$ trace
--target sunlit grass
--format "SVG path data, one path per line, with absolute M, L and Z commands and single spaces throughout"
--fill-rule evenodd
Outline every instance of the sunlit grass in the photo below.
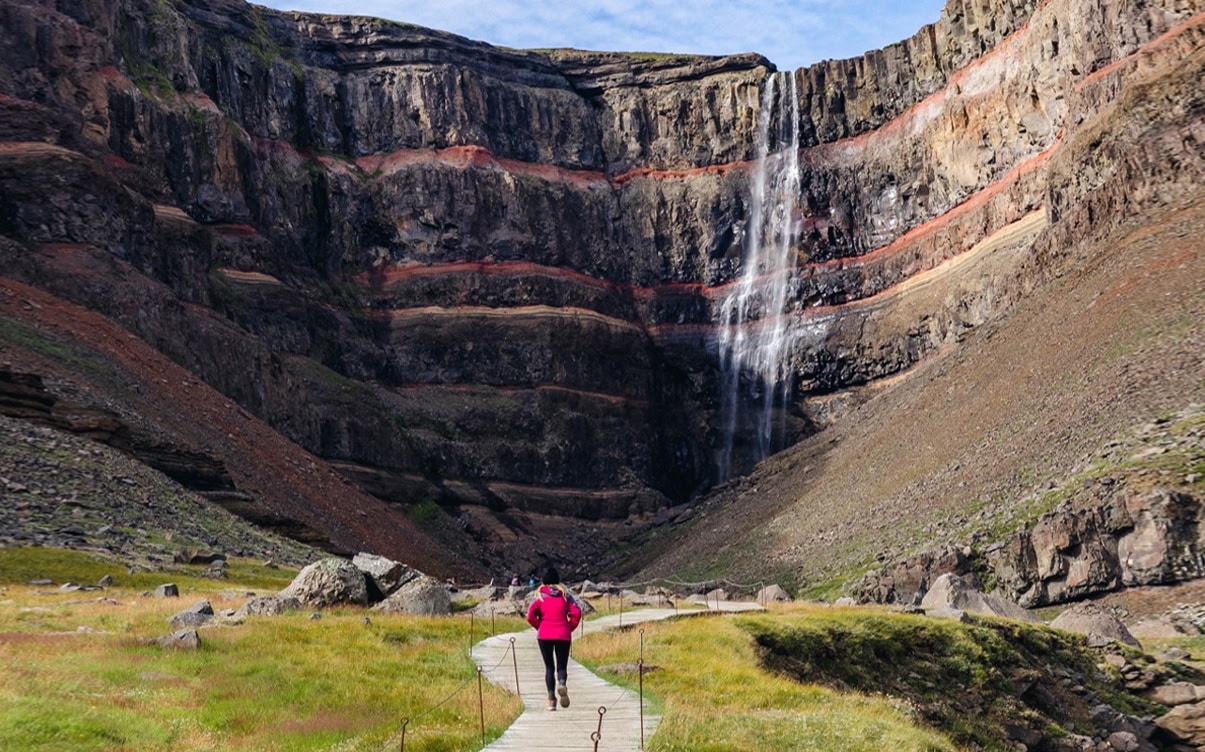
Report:
M 205 577 L 206 565 L 174 565 L 154 570 L 136 567 L 131 574 L 129 565 L 109 557 L 56 548 L 31 547 L 27 548 L 0 548 L 0 584 L 25 584 L 34 580 L 51 579 L 56 587 L 69 582 L 81 585 L 95 585 L 105 576 L 112 577 L 115 587 L 131 590 L 153 590 L 160 585 L 170 582 L 178 585 L 182 591 L 239 588 L 268 591 L 277 591 L 286 587 L 297 573 L 295 569 L 272 567 L 250 559 L 231 558 L 228 579 L 215 580 Z
M 956 746 L 942 735 L 917 724 L 907 703 L 896 699 L 833 691 L 822 687 L 797 683 L 763 669 L 750 635 L 732 617 L 698 616 L 677 621 L 642 624 L 620 632 L 589 635 L 574 645 L 575 656 L 615 682 L 634 686 L 635 676 L 608 670 L 608 666 L 637 662 L 643 637 L 645 665 L 657 667 L 645 675 L 644 686 L 652 711 L 662 713 L 661 725 L 646 747 L 654 752 L 676 750 L 956 750 Z
M 144 642 L 170 632 L 169 616 L 205 597 L 217 611 L 235 608 L 246 600 L 246 584 L 290 579 L 294 572 L 264 572 L 232 562 L 230 580 L 220 582 L 170 573 L 181 590 L 181 598 L 149 598 L 143 593 L 165 579 L 162 572 L 118 577 L 118 585 L 100 592 L 59 592 L 56 588 L 11 584 L 29 579 L 11 550 L 0 553 L 0 609 L 0 738 L 6 751 L 35 750 L 377 750 L 396 743 L 403 718 L 408 718 L 406 750 L 472 750 L 481 744 L 476 668 L 467 654 L 470 641 L 484 637 L 486 625 L 477 624 L 474 638 L 465 617 L 434 618 L 388 615 L 356 609 L 325 611 L 319 620 L 308 611 L 201 629 L 202 647 L 196 651 L 167 651 Z M 37 576 L 80 582 L 98 579 L 105 564 L 75 553 L 38 551 Z M 520 700 L 485 682 L 483 690 L 487 739 L 500 735 L 521 710 Z M 519 630 L 524 624 L 516 618 L 499 618 L 498 630 Z

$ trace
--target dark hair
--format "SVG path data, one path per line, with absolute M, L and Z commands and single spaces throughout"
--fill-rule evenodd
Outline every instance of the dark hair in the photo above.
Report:
M 544 572 L 541 579 L 542 583 L 547 584 L 560 584 L 560 576 L 555 566 L 549 565 Z

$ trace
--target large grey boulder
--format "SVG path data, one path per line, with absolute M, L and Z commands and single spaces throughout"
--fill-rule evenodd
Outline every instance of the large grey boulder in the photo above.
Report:
M 780 602 L 791 602 L 793 599 L 787 591 L 777 584 L 772 584 L 759 590 L 756 597 L 757 602 L 761 603 Z
M 394 592 L 403 585 L 421 575 L 421 573 L 406 565 L 382 556 L 362 552 L 355 555 L 351 563 L 368 577 L 370 588 L 370 600 L 381 600 Z
M 526 617 L 527 605 L 523 598 L 508 598 L 504 597 L 491 601 L 482 602 L 471 608 L 471 612 L 477 619 L 487 619 L 491 617 L 514 616 Z
M 436 579 L 426 575 L 421 575 L 404 585 L 385 600 L 375 606 L 374 609 L 389 613 L 399 613 L 421 615 L 443 615 L 450 614 L 452 610 L 452 601 L 445 585 Z
M 276 616 L 288 611 L 297 611 L 302 609 L 302 603 L 298 598 L 276 595 L 272 596 L 261 596 L 250 599 L 234 612 L 233 618 L 237 620 L 243 620 L 251 616 Z
M 301 570 L 290 585 L 279 594 L 283 597 L 297 598 L 304 606 L 319 608 L 338 605 L 367 605 L 369 600 L 366 575 L 351 562 L 337 558 L 326 558 L 311 564 Z
M 457 602 L 471 601 L 475 603 L 481 603 L 493 601 L 499 598 L 501 588 L 496 587 L 492 583 L 475 589 L 459 589 L 454 592 L 450 591 L 452 599 Z
M 922 600 L 921 608 L 927 612 L 936 611 L 946 608 L 983 615 L 1008 618 L 1030 622 L 1039 621 L 1018 604 L 1002 596 L 984 593 L 971 585 L 965 578 L 948 572 L 937 578 Z
M 188 608 L 175 614 L 168 619 L 173 629 L 180 630 L 191 627 L 193 628 L 205 625 L 215 620 L 215 613 L 210 602 L 206 600 L 201 600 Z
M 1089 646 L 1100 647 L 1114 642 L 1118 642 L 1141 648 L 1139 642 L 1113 613 L 1099 606 L 1088 603 L 1079 603 L 1065 610 L 1050 623 L 1051 627 L 1081 634 L 1087 636 Z
M 198 632 L 194 629 L 183 629 L 154 639 L 149 642 L 162 648 L 180 650 L 196 650 L 200 648 L 201 642 Z

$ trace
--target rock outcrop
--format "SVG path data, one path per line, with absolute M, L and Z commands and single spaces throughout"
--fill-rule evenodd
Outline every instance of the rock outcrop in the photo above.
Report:
M 349 561 L 335 558 L 326 558 L 313 563 L 303 568 L 286 589 L 279 594 L 282 599 L 295 599 L 306 607 L 321 608 L 339 605 L 367 605 L 369 601 L 366 574 Z
M 1119 589 L 1185 583 L 1202 577 L 1203 548 L 1199 530 L 1203 511 L 1202 476 L 1198 471 L 1205 428 L 1205 407 L 1192 403 L 1110 436 L 1102 446 L 1070 460 L 1078 470 L 1056 482 L 1044 481 L 1024 499 L 986 506 L 973 513 L 931 523 L 930 534 L 937 539 L 969 541 L 961 544 L 952 543 L 904 558 L 866 575 L 854 590 L 862 600 L 884 603 L 913 603 L 924 597 L 934 580 L 945 574 L 974 575 L 1004 596 L 1030 608 L 1094 598 Z M 1131 625 L 1152 637 L 1198 633 L 1204 621 L 1191 601 L 1161 615 L 1151 614 L 1144 624 Z M 880 556 L 880 561 L 891 562 L 892 556 Z
M 1086 635 L 1089 646 L 1098 647 L 1114 642 L 1122 643 L 1135 648 L 1141 648 L 1141 644 L 1129 631 L 1117 616 L 1107 610 L 1089 603 L 1078 603 L 1062 612 L 1049 625 L 1053 627 Z
M 996 593 L 985 593 L 958 575 L 947 573 L 937 578 L 920 603 L 920 607 L 927 612 L 939 612 L 943 609 L 947 609 L 1032 622 L 1038 620 L 1019 605 Z
M 0 9 L 0 261 L 6 354 L 18 373 L 54 375 L 55 400 L 72 391 L 116 413 L 139 414 L 156 445 L 272 512 L 321 531 L 345 549 L 370 541 L 379 552 L 409 560 L 406 541 L 383 533 L 410 513 L 425 518 L 441 546 L 479 565 L 544 556 L 583 562 L 668 507 L 688 502 L 715 480 L 721 426 L 715 320 L 728 283 L 739 275 L 750 212 L 748 182 L 768 61 L 753 55 L 713 58 L 503 50 L 438 32 L 369 19 L 274 12 L 236 0 L 15 1 Z M 797 278 L 789 305 L 793 326 L 787 444 L 827 419 L 809 398 L 898 374 L 987 321 L 1060 269 L 1062 241 L 1198 184 L 1205 169 L 1199 129 L 1202 20 L 1194 5 L 1175 0 L 1139 4 L 1082 0 L 951 0 L 938 23 L 883 51 L 795 71 L 803 172 Z M 93 348 L 150 349 L 196 380 L 192 392 L 211 390 L 294 446 L 288 489 L 337 468 L 357 489 L 293 495 L 255 471 L 225 439 L 235 409 L 175 396 L 189 428 L 154 412 L 142 396 L 182 381 L 148 374 L 119 385 L 69 352 L 89 335 L 60 326 L 48 348 L 46 321 L 65 305 L 87 310 L 118 332 Z M 18 415 L 48 411 L 24 386 L 0 408 Z M 1163 566 L 1143 538 L 1126 555 L 1150 573 Z M 733 461 L 738 472 L 759 459 L 749 441 L 737 439 Z
M 446 615 L 452 612 L 452 600 L 445 585 L 432 577 L 421 575 L 402 586 L 383 601 L 375 605 L 373 609 L 391 613 L 400 613 L 418 615 Z
M 1019 533 L 1006 543 L 987 549 L 986 558 L 1004 589 L 1027 606 L 1063 602 L 1125 586 L 1163 584 L 1201 576 L 1201 545 L 1196 532 L 1201 513 L 1201 500 L 1189 494 L 1161 487 L 1145 493 L 1134 492 L 1106 477 L 1075 497 L 1074 501 L 1043 516 L 1031 529 Z

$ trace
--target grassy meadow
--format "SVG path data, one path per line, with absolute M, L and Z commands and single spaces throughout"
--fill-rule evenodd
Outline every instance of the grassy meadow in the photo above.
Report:
M 0 550 L 0 746 L 7 752 L 42 750 L 149 752 L 217 750 L 355 752 L 398 749 L 403 718 L 409 752 L 474 750 L 482 747 L 476 673 L 467 649 L 490 631 L 490 620 L 387 615 L 355 608 L 325 610 L 318 620 L 308 611 L 201 629 L 201 649 L 181 652 L 146 643 L 171 632 L 168 617 L 207 597 L 217 613 L 235 609 L 251 595 L 280 591 L 296 572 L 234 559 L 226 580 L 205 579 L 200 566 L 128 573 L 124 566 L 82 553 L 33 548 Z M 644 653 L 647 712 L 663 716 L 648 751 L 820 750 L 925 752 L 1009 749 L 1002 723 L 1025 717 L 1035 727 L 1082 733 L 1079 702 L 1050 677 L 1073 676 L 1121 710 L 1142 715 L 1153 710 L 1118 692 L 1079 638 L 1049 629 L 1001 620 L 956 621 L 890 613 L 883 609 L 793 604 L 746 616 L 703 614 L 588 635 L 575 641 L 573 656 L 604 677 L 634 689 L 638 681 L 634 666 Z M 500 736 L 523 709 L 518 698 L 486 682 L 484 688 L 486 739 Z M 1069 714 L 1057 719 L 1043 717 L 1015 696 L 1018 681 L 1049 687 Z M 95 583 L 107 574 L 116 581 L 104 590 L 63 592 L 58 582 Z M 500 633 L 527 629 L 518 617 L 497 617 L 493 628 Z M 155 598 L 150 592 L 167 581 L 179 585 L 181 598 Z M 619 606 L 601 599 L 593 604 L 604 612 Z M 33 578 L 53 578 L 55 585 L 29 585 Z
M 389 615 L 357 609 L 327 610 L 315 621 L 309 612 L 253 618 L 240 625 L 202 628 L 200 650 L 176 651 L 142 643 L 173 631 L 166 620 L 205 597 L 218 612 L 239 607 L 251 592 L 266 594 L 283 589 L 297 572 L 234 560 L 226 581 L 202 578 L 201 567 L 178 567 L 168 571 L 127 574 L 125 567 L 80 553 L 38 548 L 0 550 L 0 744 L 8 752 L 27 750 L 99 751 L 200 750 L 397 750 L 402 719 L 407 717 L 406 750 L 448 752 L 479 748 L 481 739 L 476 670 L 468 654 L 469 641 L 483 639 L 490 624 L 477 621 L 471 637 L 468 617 L 430 618 Z M 521 712 L 520 700 L 486 682 L 484 700 L 487 739 L 499 736 Z M 116 583 L 102 591 L 59 592 L 59 582 L 94 583 L 108 573 Z M 179 585 L 180 598 L 149 598 L 147 593 L 167 581 Z M 497 619 L 498 631 L 522 629 L 520 619 Z M 53 578 L 55 586 L 28 586 L 31 578 Z

